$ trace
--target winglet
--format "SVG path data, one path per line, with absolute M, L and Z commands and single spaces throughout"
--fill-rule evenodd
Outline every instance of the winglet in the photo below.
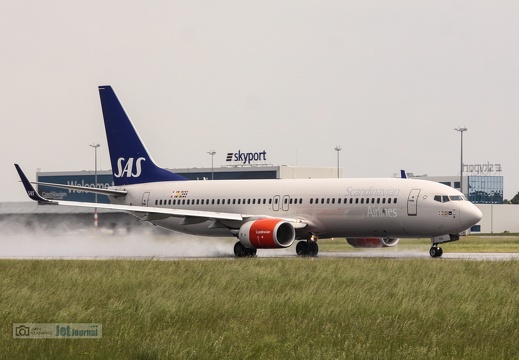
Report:
M 48 203 L 52 203 L 51 201 L 42 197 L 34 188 L 26 176 L 23 172 L 18 164 L 14 164 L 22 182 L 26 190 L 27 194 L 32 200 L 42 202 Z
M 407 174 L 405 170 L 401 170 L 401 177 L 402 179 L 406 179 L 408 178 Z

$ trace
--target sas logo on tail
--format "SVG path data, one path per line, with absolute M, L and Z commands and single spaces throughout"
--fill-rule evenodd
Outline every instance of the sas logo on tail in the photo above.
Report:
M 116 178 L 125 177 L 134 177 L 136 178 L 140 176 L 142 171 L 142 167 L 141 163 L 146 160 L 144 157 L 141 157 L 136 160 L 134 158 L 130 158 L 127 160 L 123 158 L 119 158 L 117 161 L 117 166 L 118 172 L 113 174 Z

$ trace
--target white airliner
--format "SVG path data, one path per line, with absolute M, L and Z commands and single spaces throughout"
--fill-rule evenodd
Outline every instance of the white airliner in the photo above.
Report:
M 297 255 L 316 256 L 318 252 L 317 240 L 325 238 L 346 238 L 351 245 L 357 247 L 395 246 L 400 238 L 431 238 L 430 256 L 439 257 L 443 252 L 439 244 L 457 240 L 472 226 L 481 221 L 482 213 L 457 190 L 441 184 L 424 180 L 396 178 L 306 179 L 238 180 L 198 181 L 188 180 L 156 165 L 149 154 L 111 86 L 100 86 L 99 89 L 115 185 L 106 189 L 96 189 L 59 184 L 37 183 L 43 185 L 108 194 L 111 204 L 47 200 L 37 193 L 19 166 L 15 165 L 29 197 L 34 200 L 51 204 L 103 208 L 128 212 L 139 219 L 167 229 L 189 234 L 219 237 L 235 236 L 238 240 L 233 249 L 237 257 L 256 255 L 256 249 L 289 247 L 297 240 Z

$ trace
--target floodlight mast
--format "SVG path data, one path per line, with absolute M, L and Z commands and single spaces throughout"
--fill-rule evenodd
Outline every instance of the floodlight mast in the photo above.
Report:
M 458 126 L 460 127 L 453 129 L 455 130 L 459 132 L 460 132 L 461 138 L 461 150 L 460 169 L 460 192 L 464 193 L 463 192 L 463 167 L 464 169 L 463 162 L 463 132 L 467 131 L 468 129 L 465 127 Z
M 209 150 L 211 151 L 207 152 L 210 156 L 211 154 L 211 180 L 214 180 L 214 155 L 217 153 L 213 150 Z
M 339 169 L 340 165 L 339 160 L 339 153 L 342 149 L 338 144 L 335 148 L 335 150 L 337 153 L 337 178 L 341 177 L 340 176 Z
M 90 147 L 94 148 L 95 156 L 95 167 L 94 171 L 95 175 L 95 187 L 97 190 L 97 148 L 101 145 L 99 144 L 91 144 Z M 94 226 L 96 230 L 98 227 L 98 217 L 97 208 L 98 207 L 94 208 Z M 95 193 L 95 201 L 96 205 L 98 201 L 97 194 L 98 193 Z

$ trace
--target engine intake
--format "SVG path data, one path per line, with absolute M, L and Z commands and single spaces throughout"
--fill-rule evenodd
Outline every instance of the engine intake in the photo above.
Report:
M 288 222 L 282 219 L 270 218 L 246 222 L 248 223 L 242 225 L 238 234 L 238 238 L 243 245 L 248 248 L 285 248 L 291 246 L 295 239 L 295 228 Z
M 374 238 L 346 238 L 347 242 L 352 246 L 356 248 L 373 248 L 390 247 L 394 246 L 399 242 L 399 238 L 378 238 L 372 237 Z

